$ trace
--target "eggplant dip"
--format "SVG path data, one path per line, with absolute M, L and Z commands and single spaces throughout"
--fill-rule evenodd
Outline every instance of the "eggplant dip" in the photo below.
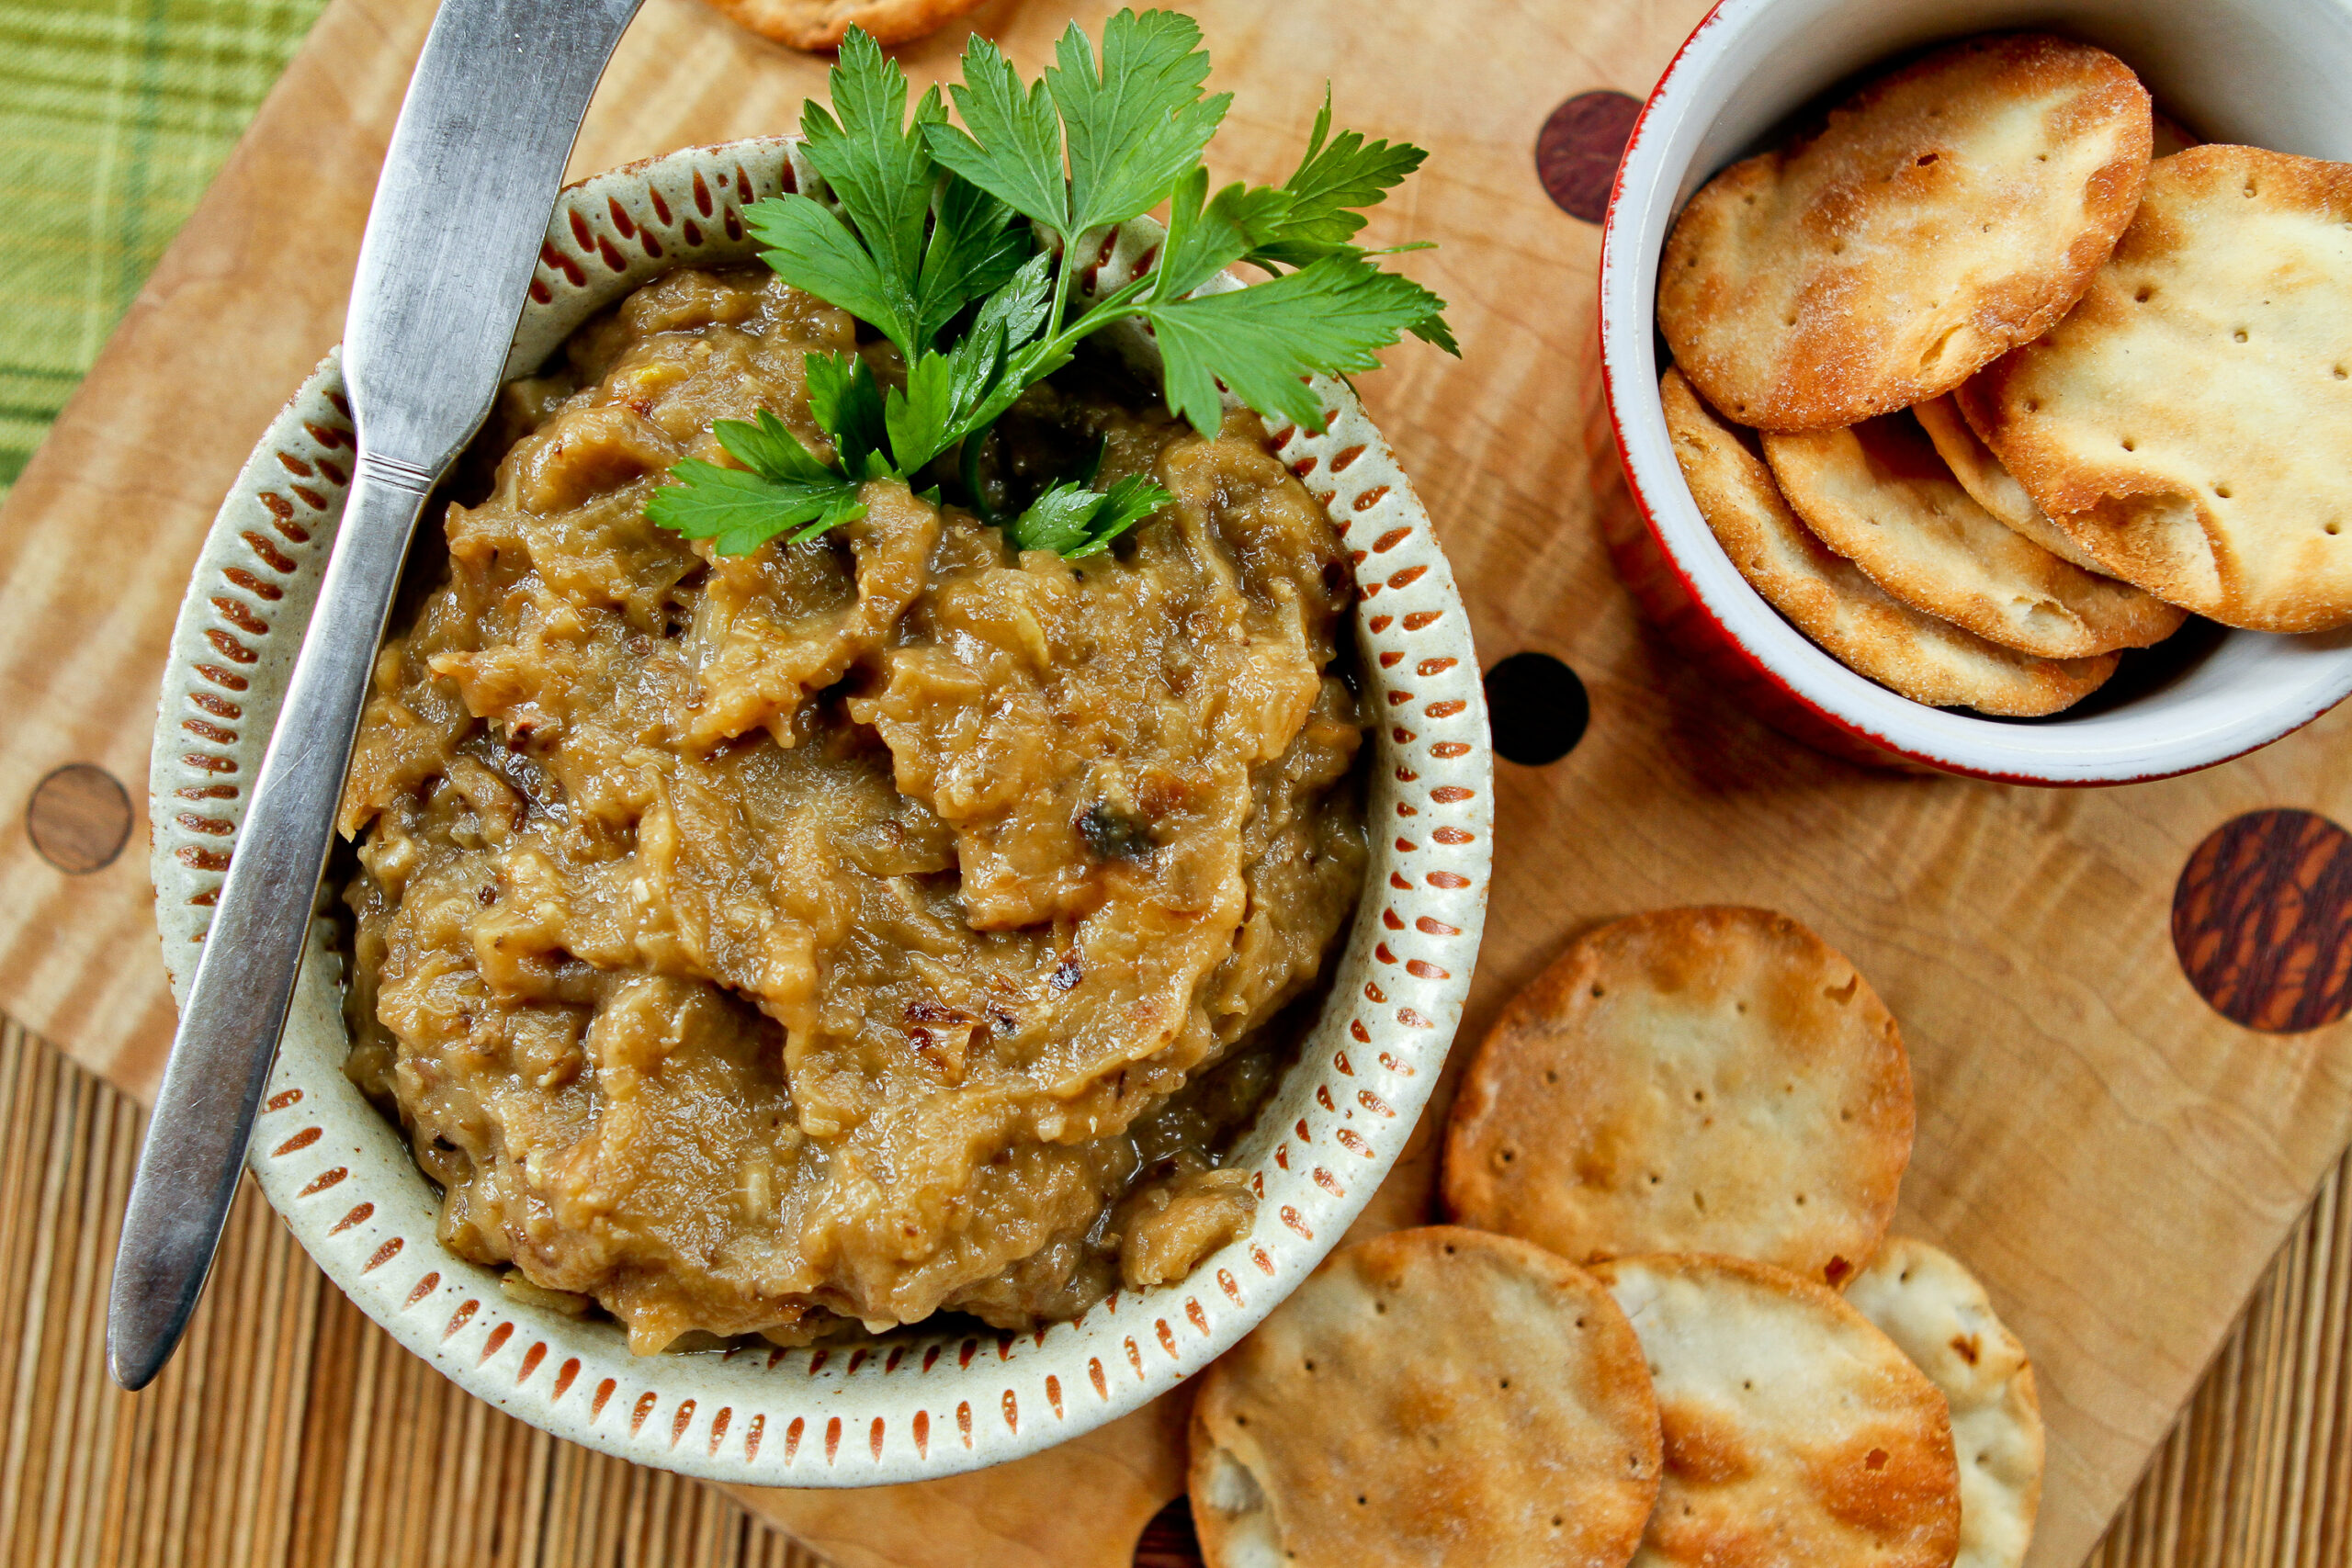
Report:
M 677 458 L 710 452 L 712 422 L 770 409 L 814 446 L 800 369 L 808 352 L 855 348 L 853 320 L 767 275 L 679 271 L 643 288 L 575 337 L 561 373 L 509 389 L 515 439 L 484 502 L 449 509 L 447 576 L 384 646 L 340 821 L 357 840 L 350 1073 L 401 1117 L 421 1166 L 444 1190 L 441 1237 L 458 1254 L 609 1308 L 642 1353 L 694 1330 L 802 1343 L 847 1319 L 879 1328 L 956 1308 L 1008 1329 L 1074 1314 L 1111 1289 L 1174 1280 L 1249 1224 L 1252 1194 L 1216 1152 L 1270 1081 L 1272 1060 L 1250 1037 L 1314 978 L 1356 898 L 1365 855 L 1351 768 L 1361 737 L 1354 697 L 1331 665 L 1353 581 L 1326 516 L 1238 412 L 1216 440 L 1095 389 L 1032 388 L 999 433 L 1004 484 L 1057 447 L 1100 443 L 1103 475 L 1150 474 L 1174 499 L 1106 552 L 1073 562 L 884 479 L 862 487 L 865 515 L 819 538 L 723 558 L 646 522 L 648 496 Z
M 959 1311 L 1007 1330 L 1072 1316 L 1114 1289 L 1174 1281 L 1251 1223 L 1250 1176 L 1220 1164 L 1283 1066 L 1282 1011 L 1314 985 L 1346 927 L 1364 871 L 1358 705 L 1339 651 L 1354 579 L 1327 516 L 1267 446 L 1269 423 L 1323 427 L 1313 378 L 1363 372 L 1407 333 L 1452 349 L 1440 299 L 1353 242 L 1369 208 L 1421 163 L 1420 150 L 1332 130 L 1328 101 L 1287 183 L 1209 191 L 1203 154 L 1225 110 L 1188 17 L 1120 11 L 1095 46 L 1073 26 L 1047 83 L 1028 88 L 985 37 L 967 43 L 956 126 L 937 87 L 912 105 L 899 68 L 853 28 L 778 195 L 741 210 L 764 265 L 671 271 L 587 323 L 544 374 L 510 386 L 476 454 L 478 503 L 448 508 L 446 564 L 381 650 L 340 818 L 353 840 L 349 1072 L 399 1119 L 443 1197 L 442 1240 L 555 1306 L 613 1313 L 639 1353 L 755 1333 L 783 1345 Z M 1117 287 L 1082 267 L 1131 219 L 1164 204 L 1170 224 Z M 1115 324 L 1159 361 L 1148 384 L 1090 336 Z

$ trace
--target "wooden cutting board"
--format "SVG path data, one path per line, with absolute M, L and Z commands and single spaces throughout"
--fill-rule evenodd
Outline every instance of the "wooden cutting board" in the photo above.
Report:
M 1600 402 L 1591 329 L 1598 230 L 1555 207 L 1535 177 L 1534 142 L 1555 105 L 1598 88 L 1643 95 L 1704 7 L 1703 0 L 1462 0 L 1408 9 L 1329 0 L 1198 0 L 1223 87 L 1239 97 L 1214 154 L 1219 178 L 1286 174 L 1329 75 L 1343 124 L 1424 143 L 1434 155 L 1374 232 L 1442 242 L 1408 265 L 1452 302 L 1463 359 L 1412 345 L 1363 384 L 1368 403 L 1419 485 L 1464 582 L 1486 659 L 1534 649 L 1566 660 L 1590 693 L 1590 731 L 1563 761 L 1500 770 L 1495 899 L 1466 1039 L 1575 932 L 1618 913 L 1672 903 L 1739 900 L 1789 909 L 1849 952 L 1893 1006 L 1912 1048 L 1921 1120 L 1901 1222 L 1969 1258 L 2037 1358 L 2052 1438 L 2037 1564 L 2078 1562 L 2124 1495 L 2319 1178 L 2352 1134 L 2352 1035 L 2343 1024 L 2291 1036 L 2251 1033 L 2210 1010 L 2181 975 L 2167 929 L 2176 878 L 2205 836 L 2242 812 L 2286 805 L 2352 820 L 2351 718 L 2337 715 L 2255 757 L 2186 780 L 2099 792 L 2050 793 L 1870 772 L 1792 746 L 1645 627 L 1610 571 L 1601 532 L 1624 511 Z M 172 1017 L 153 945 L 141 835 L 103 869 L 66 874 L 109 848 L 111 795 L 95 773 L 34 789 L 62 764 L 95 763 L 141 799 L 154 694 L 174 607 L 215 503 L 270 414 L 336 335 L 366 203 L 431 0 L 335 0 L 0 515 L 0 1007 L 141 1094 L 159 1072 Z M 1004 1470 L 886 1493 L 741 1495 L 845 1565 L 1124 1564 L 1144 1520 L 1181 1486 L 1181 1411 L 1171 1403 Z M 761 43 L 690 0 L 650 0 L 596 98 L 573 162 L 584 173 L 682 145 L 791 127 L 823 63 Z M 970 18 L 1034 71 L 1065 20 L 1099 26 L 1103 0 L 998 1 Z M 1429 1127 L 1363 1224 L 1410 1224 L 1427 1213 Z M 962 26 L 902 53 L 918 83 L 952 73 Z M 2346 880 L 2294 883 L 2314 897 Z

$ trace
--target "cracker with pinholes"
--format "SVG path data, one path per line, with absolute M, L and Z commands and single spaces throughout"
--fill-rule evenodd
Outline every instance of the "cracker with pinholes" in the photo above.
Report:
M 2103 573 L 2097 561 L 2051 520 L 1964 420 L 1952 395 L 1949 394 L 1919 404 L 1911 411 L 1963 490 L 2000 522 L 2052 553 L 2087 571 Z
M 2018 1568 L 2027 1553 L 2041 1490 L 2045 1439 L 2031 1367 L 2020 1341 L 1998 1318 L 1983 1286 L 1951 1256 L 1915 1238 L 1889 1237 L 1875 1260 L 1847 1288 L 1846 1299 L 1898 1345 L 1944 1394 L 1949 1407 L 1960 1478 L 1961 1524 L 1956 1568 Z
M 1634 1562 L 1646 1568 L 1948 1568 L 1962 1530 L 1958 1476 L 1944 1397 L 1886 1336 L 1831 1290 L 1769 1266 L 1728 1258 L 1658 1255 L 1618 1260 L 1595 1267 L 1634 1327 L 1653 1377 L 1663 1427 L 1665 1471 L 1658 1503 Z
M 1590 1274 L 1522 1241 L 1437 1225 L 1387 1234 L 1339 1251 L 1204 1377 L 1192 1419 L 1190 1495 L 1208 1568 L 1351 1568 L 1468 1562 L 1502 1568 L 1623 1568 L 1641 1537 L 1659 1487 L 1659 1423 L 1639 1342 L 1609 1295 Z
M 1698 191 L 1677 221 L 1661 259 L 1657 318 L 1679 364 L 1718 410 L 1748 426 L 1795 431 L 1845 425 L 1944 393 L 2007 350 L 2036 337 L 2074 304 L 2132 219 L 2150 161 L 2152 118 L 2148 96 L 2128 66 L 2092 46 L 2035 34 L 1976 38 L 1941 50 L 1870 85 L 1828 116 L 1826 129 L 1806 142 L 1733 164 Z
M 2352 444 L 2352 165 L 2220 143 L 2189 149 L 2155 164 L 2138 216 L 2075 310 L 2042 339 L 2000 359 L 1961 389 L 1957 400 L 1969 423 L 2053 521 L 2109 572 L 2178 605 L 2232 626 L 2278 632 L 2318 631 L 2352 622 L 2352 488 L 2346 472 Z
M 1829 431 L 1762 435 L 1767 459 L 1786 500 L 1815 535 L 1896 599 L 2003 646 L 2051 659 L 2081 658 L 2156 642 L 2179 627 L 2184 613 L 2121 582 L 2064 560 L 1996 518 L 1962 487 L 1917 420 L 1906 411 Z
M 805 51 L 836 49 L 851 27 L 863 28 L 886 48 L 922 37 L 978 6 L 982 0 L 707 0 L 716 9 L 742 27 L 774 41 Z
M 1913 1139 L 1914 1111 L 1907 1061 L 1894 1018 L 1849 961 L 1787 915 L 1744 908 L 1694 908 L 1641 914 L 1588 933 L 1510 1003 L 1471 1063 L 1449 1122 L 1442 1181 L 1446 1202 L 1459 1222 L 1519 1235 L 1578 1261 L 1664 1250 L 1725 1253 L 1765 1260 L 1835 1285 L 1872 1256 L 1893 1213 Z
M 2064 709 L 2103 683 L 2117 667 L 2114 654 L 2068 660 L 2045 660 L 2000 646 L 1892 599 L 1854 565 L 1825 546 L 1792 512 L 1764 460 L 1747 445 L 1752 436 L 1730 425 L 1696 396 L 1678 370 L 1669 370 L 1660 387 L 1667 423 L 1691 495 L 1736 568 L 1782 615 L 1849 669 L 1912 700 L 1939 706 L 1962 705 L 2002 716 L 2035 716 Z

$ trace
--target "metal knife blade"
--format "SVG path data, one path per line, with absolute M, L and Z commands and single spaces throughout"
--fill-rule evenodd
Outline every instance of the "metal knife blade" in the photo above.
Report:
M 488 415 L 570 151 L 597 81 L 640 0 L 444 0 L 397 119 L 361 247 L 344 340 L 343 372 L 357 430 L 356 468 L 311 618 L 251 796 L 159 1092 L 125 1217 L 109 1302 L 108 1358 L 115 1381 L 134 1391 L 153 1379 L 180 1340 L 210 1268 L 300 967 L 341 789 L 385 621 L 424 495 Z

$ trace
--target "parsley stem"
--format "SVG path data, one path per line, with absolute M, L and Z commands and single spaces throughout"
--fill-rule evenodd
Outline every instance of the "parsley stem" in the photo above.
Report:
M 994 429 L 996 422 L 992 420 L 965 434 L 961 446 L 959 468 L 963 484 L 975 513 L 983 523 L 994 525 L 1002 521 L 989 502 L 979 479 L 978 463 L 983 445 Z
M 1070 269 L 1071 258 L 1075 246 L 1075 239 L 1065 239 L 1056 266 L 1056 278 L 1045 335 L 1049 340 L 1055 339 L 1060 330 L 1071 281 Z
M 1050 327 L 1045 338 L 1050 346 L 1045 356 L 1048 361 L 1060 355 L 1114 320 L 1142 314 L 1142 307 L 1136 303 L 1156 276 L 1156 270 L 1133 280 L 1111 295 L 1101 299 L 1067 328 Z

